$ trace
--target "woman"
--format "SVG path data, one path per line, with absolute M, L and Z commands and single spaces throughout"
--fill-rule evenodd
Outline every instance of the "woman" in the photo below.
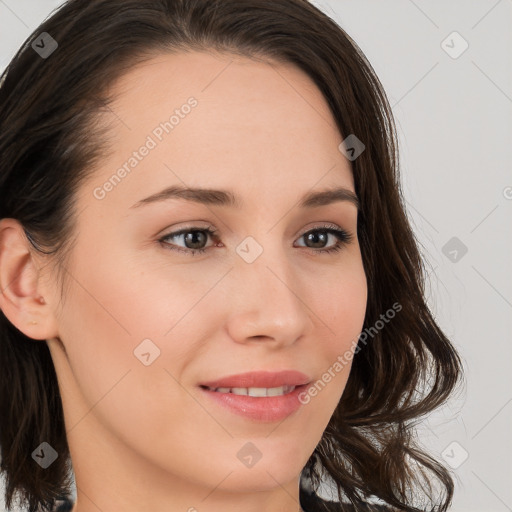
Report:
M 70 0 L 39 27 L 7 66 L 0 91 L 0 229 L 1 339 L 0 442 L 8 508 L 17 496 L 31 511 L 56 509 L 58 499 L 70 493 L 72 472 L 76 480 L 77 498 L 72 511 L 178 511 L 447 510 L 453 494 L 453 479 L 444 467 L 413 443 L 413 422 L 445 402 L 459 380 L 460 362 L 455 350 L 432 317 L 423 293 L 423 265 L 400 197 L 394 121 L 381 85 L 359 48 L 336 23 L 304 0 Z M 337 490 L 336 503 L 318 497 L 321 480 Z

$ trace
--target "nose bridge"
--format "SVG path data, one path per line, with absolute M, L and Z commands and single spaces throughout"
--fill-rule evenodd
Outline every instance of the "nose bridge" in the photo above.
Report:
M 309 329 L 311 321 L 305 301 L 297 290 L 298 281 L 284 252 L 281 244 L 268 245 L 264 248 L 249 237 L 237 247 L 238 256 L 235 261 L 235 267 L 232 273 L 234 298 L 228 328 L 232 337 L 237 341 L 243 342 L 253 337 L 271 339 L 282 344 L 292 343 Z

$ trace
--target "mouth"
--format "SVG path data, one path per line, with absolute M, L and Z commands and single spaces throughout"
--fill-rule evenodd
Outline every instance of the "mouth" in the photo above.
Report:
M 199 388 L 208 402 L 231 415 L 235 415 L 254 422 L 263 422 L 270 423 L 278 421 L 282 421 L 301 409 L 304 404 L 300 399 L 302 394 L 308 387 L 310 383 L 299 385 L 285 385 L 268 388 L 252 387 L 246 388 L 236 387 L 232 388 L 222 387 L 216 388 L 200 384 Z
M 292 392 L 298 387 L 302 387 L 303 386 L 287 385 L 269 388 L 257 387 L 251 387 L 247 388 L 239 387 L 235 387 L 231 388 L 227 387 L 220 387 L 216 388 L 202 385 L 200 387 L 207 390 L 222 393 L 229 393 L 240 396 L 248 396 L 257 398 L 260 397 L 273 397 L 287 395 Z

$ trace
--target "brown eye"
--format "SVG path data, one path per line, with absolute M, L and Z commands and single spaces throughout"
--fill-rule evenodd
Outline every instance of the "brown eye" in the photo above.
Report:
M 327 252 L 327 253 L 340 251 L 343 246 L 349 244 L 353 236 L 344 230 L 329 227 L 327 228 L 316 228 L 305 233 L 300 237 L 306 240 L 306 247 L 313 249 L 316 252 Z M 326 248 L 325 247 L 329 240 L 329 236 L 334 236 L 337 240 L 334 246 Z
M 329 237 L 329 233 L 325 230 L 319 231 L 321 230 L 316 230 L 305 235 L 303 235 L 307 241 L 307 243 L 310 243 L 309 247 L 314 248 L 322 248 L 328 243 Z
M 181 252 L 195 254 L 196 252 L 205 253 L 207 248 L 205 247 L 209 237 L 213 237 L 217 232 L 208 228 L 201 229 L 199 228 L 187 228 L 176 232 L 167 234 L 158 241 L 167 248 Z M 179 240 L 180 236 L 185 247 L 181 247 L 173 243 L 169 243 L 169 240 Z

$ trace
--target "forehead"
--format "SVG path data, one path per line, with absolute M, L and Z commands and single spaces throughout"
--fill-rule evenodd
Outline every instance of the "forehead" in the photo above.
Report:
M 234 188 L 238 185 L 259 192 L 279 190 L 283 193 L 296 187 L 301 193 L 318 183 L 320 188 L 339 185 L 354 189 L 350 164 L 338 149 L 342 139 L 330 110 L 322 94 L 308 75 L 294 65 L 270 60 L 260 61 L 230 54 L 188 52 L 157 55 L 132 69 L 114 84 L 110 92 L 114 98 L 109 115 L 113 136 L 112 153 L 104 160 L 99 181 L 107 179 L 127 162 L 140 147 L 152 146 L 123 180 L 123 189 L 132 198 L 143 189 L 149 193 L 174 183 L 190 186 L 209 186 L 213 188 Z

